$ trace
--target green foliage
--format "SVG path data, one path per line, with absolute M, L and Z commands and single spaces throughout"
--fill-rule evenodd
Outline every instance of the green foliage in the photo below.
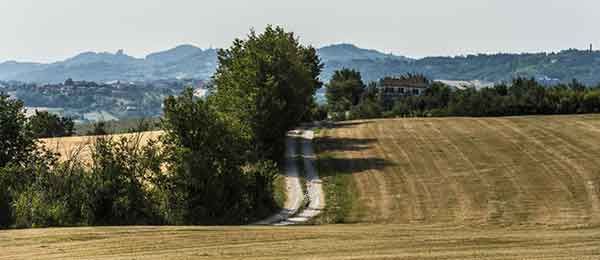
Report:
M 0 196 L 3 200 L 0 216 L 0 226 L 6 227 L 12 225 L 19 227 L 35 227 L 55 225 L 63 225 L 72 219 L 69 213 L 68 209 L 75 204 L 65 200 L 66 196 L 74 196 L 78 195 L 64 185 L 70 180 L 70 172 L 62 172 L 56 171 L 58 165 L 54 154 L 41 150 L 30 155 L 30 160 L 25 164 L 16 165 L 11 164 L 0 169 Z
M 516 78 L 511 85 L 500 84 L 493 87 L 479 89 L 469 88 L 461 90 L 454 90 L 440 83 L 435 83 L 420 96 L 403 97 L 397 100 L 389 111 L 383 113 L 389 116 L 507 116 L 516 115 L 594 113 L 600 112 L 600 90 L 587 87 L 576 81 L 566 85 L 559 85 L 550 87 L 542 85 L 532 79 Z
M 384 109 L 382 105 L 379 101 L 379 96 L 375 85 L 373 84 L 364 89 L 361 95 L 360 100 L 358 104 L 352 107 L 351 112 L 351 117 L 355 119 L 359 119 L 363 118 L 365 119 L 382 117 Z
M 286 131 L 297 125 L 309 110 L 315 92 L 322 84 L 318 79 L 322 66 L 314 48 L 302 46 L 293 33 L 284 32 L 283 28 L 268 26 L 262 34 L 251 31 L 246 40 L 235 40 L 231 48 L 219 51 L 219 67 L 214 77 L 215 93 L 212 98 L 220 113 L 224 114 L 226 120 L 231 122 L 242 132 L 242 137 L 248 139 L 247 143 L 252 144 L 254 154 L 271 159 L 279 159 L 283 153 L 283 142 Z
M 99 122 L 93 123 L 76 124 L 76 135 L 94 135 L 94 132 L 107 132 L 111 134 L 137 133 L 142 132 L 159 130 L 159 126 L 160 118 L 151 118 L 133 118 L 123 119 L 116 121 L 110 121 L 104 122 L 104 126 L 101 126 L 102 131 L 95 131 L 97 127 Z
M 110 225 L 121 224 L 151 224 L 157 222 L 149 194 L 148 185 L 153 179 L 161 176 L 159 149 L 156 143 L 152 141 L 147 146 L 141 146 L 142 134 L 130 138 L 124 137 L 117 140 L 107 137 L 98 138 L 95 142 L 92 149 L 92 161 L 91 168 L 87 174 L 84 187 L 87 197 L 85 202 L 88 211 L 87 221 L 91 224 Z
M 201 224 L 234 224 L 247 223 L 270 214 L 276 207 L 273 184 L 278 173 L 277 163 L 269 159 L 278 158 L 288 129 L 318 113 L 313 96 L 320 83 L 317 78 L 322 68 L 313 48 L 301 46 L 295 36 L 278 27 L 267 27 L 265 33 L 258 35 L 252 31 L 247 41 L 237 40 L 232 48 L 220 52 L 221 66 L 215 76 L 216 94 L 206 100 L 194 98 L 192 89 L 186 89 L 180 97 L 168 97 L 164 103 L 164 116 L 160 124 L 165 133 L 161 137 L 161 147 L 155 140 L 141 146 L 141 135 L 131 138 L 98 137 L 91 148 L 91 164 L 85 165 L 75 158 L 65 162 L 58 162 L 55 155 L 37 149 L 30 126 L 22 113 L 22 103 L 3 96 L 0 100 L 2 151 L 0 165 L 0 226 L 27 227 L 86 225 Z M 38 136 L 55 135 L 61 122 L 51 115 L 38 113 L 32 121 Z M 106 135 L 106 123 L 95 124 L 92 135 Z M 147 129 L 145 125 L 140 125 L 139 130 Z
M 359 104 L 361 96 L 365 88 L 365 86 L 362 80 L 361 73 L 357 71 L 348 69 L 342 69 L 334 72 L 330 82 L 326 87 L 327 90 L 326 95 L 330 112 L 342 112 L 350 110 L 352 106 L 355 106 Z
M 327 119 L 327 109 L 326 105 L 320 105 L 316 104 L 311 107 L 310 113 L 307 115 L 308 116 L 302 120 L 308 122 L 318 121 L 322 121 Z
M 596 113 L 600 112 L 600 89 L 594 89 L 584 94 L 583 99 L 583 103 L 584 111 L 595 113 Z
M 374 81 L 390 75 L 399 75 L 414 72 L 421 73 L 433 79 L 462 80 L 479 80 L 487 82 L 510 82 L 513 78 L 522 77 L 529 78 L 533 77 L 547 84 L 568 83 L 573 77 L 588 85 L 600 83 L 600 51 L 588 52 L 590 51 L 570 50 L 549 53 L 499 54 L 484 54 L 448 57 L 430 57 L 414 60 L 399 59 L 391 57 L 344 59 L 327 55 L 322 56 L 326 63 L 326 68 L 321 78 L 326 81 L 332 77 L 334 71 L 345 68 L 350 68 L 360 71 L 365 82 Z M 351 57 L 352 53 L 343 52 L 345 57 Z
M 87 132 L 86 135 L 93 135 L 97 136 L 108 135 L 109 133 L 108 129 L 107 128 L 107 122 L 102 121 L 94 123 L 93 123 L 92 127 L 94 128 L 92 130 Z
M 56 84 L 30 84 L 14 82 L 6 83 L 7 87 L 6 91 L 13 93 L 29 107 L 37 107 L 60 108 L 61 114 L 76 121 L 85 122 L 92 122 L 98 119 L 109 121 L 116 119 L 140 118 L 147 117 L 158 117 L 162 111 L 161 104 L 167 96 L 179 94 L 188 85 L 198 86 L 201 82 L 193 80 L 162 80 L 143 83 L 120 83 L 108 84 L 80 81 L 73 81 L 72 85 Z
M 91 148 L 93 163 L 88 168 L 76 158 L 63 162 L 58 162 L 53 154 L 42 152 L 33 155 L 34 161 L 25 165 L 12 165 L 0 169 L 0 223 L 0 227 L 37 227 L 87 225 L 157 224 L 164 223 L 159 214 L 157 204 L 159 195 L 152 184 L 163 175 L 160 166 L 162 162 L 158 146 L 154 141 L 144 146 L 140 145 L 141 136 L 116 140 L 109 138 L 99 138 Z
M 23 102 L 9 99 L 9 96 L 0 93 L 0 168 L 5 167 L 8 163 L 21 164 L 28 160 L 29 156 L 36 148 L 36 146 L 33 134 L 28 125 L 27 120 L 23 112 Z
M 34 134 L 37 138 L 62 137 L 65 136 L 72 136 L 74 133 L 74 121 L 70 118 L 66 118 L 57 116 L 46 111 L 41 112 L 36 110 L 34 115 L 28 119 Z
M 383 110 L 381 105 L 377 100 L 367 99 L 361 102 L 356 106 L 352 107 L 351 113 L 350 113 L 352 118 L 357 119 L 361 119 L 378 118 L 382 116 L 382 112 Z
M 162 126 L 165 132 L 162 138 L 170 174 L 163 180 L 162 186 L 165 201 L 162 203 L 167 220 L 172 223 L 181 224 L 185 223 L 202 224 L 246 223 L 255 217 L 269 212 L 273 209 L 274 203 L 272 186 L 277 169 L 274 164 L 264 161 L 254 162 L 246 158 L 253 158 L 244 149 L 248 146 L 238 130 L 226 121 L 210 103 L 201 99 L 195 99 L 190 88 L 179 97 L 169 97 L 165 102 L 165 111 Z

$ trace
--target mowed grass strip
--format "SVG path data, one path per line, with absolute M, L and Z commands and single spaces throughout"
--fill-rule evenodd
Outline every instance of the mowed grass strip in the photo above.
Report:
M 320 220 L 326 223 L 350 222 L 416 224 L 481 227 L 546 226 L 566 228 L 575 227 L 592 227 L 600 225 L 600 115 L 567 115 L 563 116 L 537 116 L 490 118 L 405 118 L 341 122 L 320 131 L 316 143 L 319 159 L 318 165 L 327 190 L 329 207 Z
M 293 227 L 118 227 L 43 229 L 0 231 L 0 259 L 181 259 L 596 259 L 600 254 L 600 229 L 545 230 L 527 229 L 514 230 L 500 229 L 491 229 L 484 232 L 463 227 L 452 228 L 437 226 L 403 225 L 336 225 Z

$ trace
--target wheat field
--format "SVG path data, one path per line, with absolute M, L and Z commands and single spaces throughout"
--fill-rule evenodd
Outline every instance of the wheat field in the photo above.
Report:
M 334 177 L 351 179 L 352 185 L 348 185 L 357 196 L 346 213 L 345 220 L 351 222 L 415 224 L 464 225 L 475 227 L 538 226 L 567 227 L 580 227 L 597 226 L 600 222 L 600 116 L 595 115 L 579 116 L 542 116 L 491 118 L 414 118 L 343 122 L 321 132 L 317 148 L 320 154 L 320 170 Z
M 492 229 L 484 230 L 468 228 L 462 226 L 384 225 L 359 224 L 292 227 L 112 227 L 43 229 L 0 231 L 0 260 L 39 259 L 113 259 L 117 260 L 134 259 L 326 259 L 523 259 L 572 259 L 591 260 L 600 257 L 600 229 L 541 230 L 537 229 Z
M 140 145 L 146 144 L 149 140 L 158 138 L 163 133 L 160 131 L 154 131 L 150 132 L 147 132 L 101 136 L 77 136 L 54 138 L 39 139 L 40 144 L 49 150 L 60 155 L 60 160 L 67 160 L 71 158 L 76 157 L 80 159 L 84 162 L 90 162 L 90 149 L 94 142 L 99 138 L 110 138 L 117 141 L 121 138 L 127 138 L 131 140 L 139 140 Z

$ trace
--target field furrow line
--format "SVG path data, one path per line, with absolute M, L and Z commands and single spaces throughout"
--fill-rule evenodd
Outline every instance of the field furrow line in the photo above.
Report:
M 537 193 L 531 192 L 528 188 L 534 183 L 526 177 L 532 173 L 523 172 L 523 164 L 519 162 L 513 163 L 507 163 L 512 159 L 503 153 L 495 153 L 491 152 L 492 156 L 504 156 L 504 158 L 496 162 L 508 172 L 500 171 L 504 177 L 508 178 L 517 194 L 515 199 L 510 202 L 515 204 L 512 214 L 520 219 L 516 222 L 522 222 L 528 220 L 532 217 L 532 209 L 541 208 L 535 211 L 542 211 L 535 215 L 541 223 L 549 223 L 553 211 L 551 206 L 545 199 L 535 195 Z M 506 133 L 509 129 L 500 129 L 501 123 L 493 124 L 487 119 L 475 119 L 475 122 L 479 124 L 483 129 L 490 129 L 492 133 L 497 133 L 501 138 L 492 142 L 497 144 L 502 142 L 510 144 L 510 150 L 518 152 L 512 160 L 521 160 L 523 155 L 529 160 L 544 169 L 545 175 L 551 178 L 560 180 L 561 179 L 551 174 L 556 172 L 552 170 L 549 165 L 532 155 L 528 149 Z M 563 183 L 559 181 L 559 183 L 564 190 L 568 192 L 568 187 Z M 523 163 L 529 165 L 528 161 Z
M 459 205 L 459 208 L 464 209 L 464 204 L 458 196 L 456 186 L 451 184 L 452 183 L 445 174 L 442 174 L 436 162 L 437 157 L 433 149 L 434 146 L 424 138 L 425 130 L 429 129 L 421 126 L 423 120 L 413 120 L 411 127 L 407 128 L 408 140 L 411 140 L 414 146 L 411 150 L 418 151 L 416 154 L 422 154 L 411 160 L 420 161 L 424 171 L 414 173 L 419 179 L 421 184 L 424 186 L 427 193 L 429 205 L 431 209 L 428 210 L 429 214 L 428 219 L 440 218 L 447 221 L 450 214 L 453 222 L 457 213 L 455 207 L 450 207 L 449 202 L 454 201 Z M 414 128 L 418 127 L 422 131 L 418 132 Z M 452 210 L 452 215 L 447 212 Z M 442 180 L 441 184 L 438 180 Z
M 498 121 L 506 126 L 519 135 L 525 138 L 535 145 L 543 150 L 547 154 L 554 158 L 556 162 L 560 164 L 565 172 L 575 172 L 580 179 L 579 184 L 585 186 L 583 191 L 586 193 L 587 203 L 581 206 L 583 210 L 584 209 L 588 212 L 587 217 L 595 211 L 593 204 L 594 199 L 591 195 L 588 185 L 583 185 L 587 180 L 585 170 L 571 160 L 565 155 L 559 151 L 557 146 L 553 145 L 551 147 L 543 142 L 537 137 L 533 136 L 536 132 L 540 132 L 538 127 L 532 125 L 531 130 L 530 128 L 528 134 L 524 133 L 522 129 L 513 125 L 516 124 L 512 122 Z M 559 177 L 553 181 L 561 181 Z M 550 140 L 556 141 L 554 138 Z
M 546 134 L 559 143 L 562 144 L 563 152 L 558 152 L 577 172 L 582 173 L 585 181 L 583 184 L 587 190 L 591 204 L 591 206 L 593 221 L 600 221 L 600 202 L 599 191 L 600 184 L 598 176 L 591 175 L 581 163 L 572 158 L 584 158 L 586 163 L 592 164 L 595 169 L 600 169 L 600 165 L 596 161 L 599 157 L 593 157 L 588 155 L 588 152 L 581 149 L 571 143 L 561 136 L 553 129 L 545 127 L 540 125 L 538 128 L 542 133 Z

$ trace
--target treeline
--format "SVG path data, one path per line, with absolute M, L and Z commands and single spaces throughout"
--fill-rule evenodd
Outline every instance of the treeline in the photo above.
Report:
M 501 84 L 488 88 L 477 89 L 469 88 L 462 90 L 452 90 L 447 86 L 437 83 L 433 84 L 422 96 L 416 96 L 400 99 L 392 106 L 390 113 L 395 116 L 504 116 L 527 115 L 562 114 L 595 113 L 600 112 L 600 88 L 589 88 L 575 81 L 570 84 L 563 84 L 555 86 L 544 86 L 532 79 L 516 78 L 511 85 Z
M 365 82 L 376 81 L 386 76 L 410 73 L 421 73 L 433 79 L 466 79 L 479 80 L 487 82 L 508 82 L 515 78 L 522 77 L 529 78 L 533 77 L 542 83 L 552 85 L 562 82 L 568 82 L 571 78 L 576 78 L 585 84 L 591 85 L 600 82 L 600 51 L 578 50 L 571 49 L 558 52 L 547 53 L 499 54 L 483 54 L 449 57 L 427 57 L 415 60 L 407 60 L 396 57 L 384 57 L 368 59 L 363 58 L 355 59 L 345 59 L 329 56 L 323 78 L 329 80 L 335 71 L 345 68 L 350 68 L 360 71 Z M 353 51 L 349 50 L 343 53 L 358 53 L 360 48 Z
M 358 72 L 353 72 L 352 77 L 348 78 L 333 77 L 332 81 L 328 86 L 328 108 L 331 113 L 338 116 L 341 111 L 350 111 L 350 118 L 405 117 L 450 116 L 505 116 L 528 115 L 561 114 L 596 113 L 600 112 L 600 87 L 588 87 L 574 80 L 568 84 L 561 84 L 553 86 L 545 86 L 533 79 L 521 78 L 514 79 L 511 84 L 498 84 L 492 87 L 478 89 L 472 88 L 456 89 L 438 82 L 433 82 L 430 86 L 422 95 L 401 97 L 392 102 L 382 99 L 375 83 L 365 87 Z M 340 71 L 339 75 L 351 75 L 347 72 L 343 73 Z
M 237 224 L 248 223 L 266 216 L 276 209 L 273 188 L 286 132 L 302 120 L 310 117 L 314 107 L 313 95 L 320 86 L 318 76 L 322 67 L 314 49 L 302 46 L 294 35 L 278 27 L 267 27 L 264 33 L 258 34 L 252 31 L 246 40 L 236 40 L 231 48 L 219 52 L 220 67 L 214 77 L 215 94 L 205 99 L 195 97 L 192 90 L 188 89 L 179 96 L 170 96 L 164 102 L 164 114 L 159 124 L 164 133 L 159 139 L 143 143 L 141 136 L 117 139 L 107 136 L 96 138 L 90 150 L 90 163 L 82 162 L 75 154 L 70 160 L 62 161 L 39 145 L 29 123 L 22 112 L 23 103 L 0 95 L 0 227 L 25 227 L 93 225 L 198 224 Z

